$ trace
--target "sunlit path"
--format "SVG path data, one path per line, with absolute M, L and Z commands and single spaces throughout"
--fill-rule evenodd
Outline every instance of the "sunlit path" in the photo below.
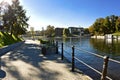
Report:
M 1 80 L 90 80 L 87 76 L 80 72 L 79 73 L 73 72 L 75 73 L 71 72 L 71 65 L 65 61 L 61 61 L 60 56 L 56 54 L 52 54 L 44 56 L 41 54 L 39 42 L 28 40 L 27 40 L 24 45 L 23 45 L 17 50 L 12 51 L 7 53 L 6 55 L 2 56 L 2 68 L 5 72 L 6 70 L 6 77 L 3 79 Z

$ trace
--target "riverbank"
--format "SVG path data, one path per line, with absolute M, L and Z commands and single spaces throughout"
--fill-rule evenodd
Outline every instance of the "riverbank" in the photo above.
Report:
M 66 61 L 67 60 L 62 61 L 60 57 L 60 55 L 56 54 L 49 54 L 45 56 L 44 57 L 41 53 L 41 49 L 40 46 L 39 41 L 35 41 L 30 40 L 26 41 L 24 45 L 22 45 L 19 49 L 9 52 L 3 56 L 2 57 L 2 71 L 3 69 L 6 73 L 6 77 L 3 79 L 1 80 L 10 80 L 8 79 L 15 80 L 46 80 L 91 80 L 91 78 L 84 74 L 80 71 L 78 70 L 74 72 L 71 72 L 71 64 Z
M 110 34 L 103 36 L 91 36 L 91 38 L 95 38 L 102 39 L 119 39 L 120 41 L 120 36 L 117 36 Z
M 10 35 L 10 34 L 6 32 L 1 32 L 0 30 L 0 48 L 4 47 L 5 46 L 10 45 L 15 43 L 20 42 L 23 40 L 17 36 L 13 35 Z

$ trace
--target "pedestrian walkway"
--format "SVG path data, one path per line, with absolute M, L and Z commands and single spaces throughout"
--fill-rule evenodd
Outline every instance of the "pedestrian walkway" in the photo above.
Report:
M 2 71 L 3 69 L 6 73 L 6 77 L 3 79 L 1 80 L 91 80 L 90 77 L 89 77 L 78 70 L 77 70 L 74 72 L 71 71 L 71 64 L 66 61 L 67 60 L 61 61 L 60 55 L 56 54 L 49 54 L 45 56 L 44 57 L 41 53 L 41 50 L 39 42 L 30 40 L 27 40 L 24 44 L 17 49 L 13 51 L 9 52 L 3 56 L 2 57 Z

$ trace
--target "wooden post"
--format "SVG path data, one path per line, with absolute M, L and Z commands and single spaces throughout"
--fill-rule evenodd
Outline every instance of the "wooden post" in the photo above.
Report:
M 56 41 L 56 54 L 58 54 L 58 41 Z
M 108 64 L 109 58 L 110 57 L 106 56 L 104 57 L 104 61 L 102 73 L 101 80 L 105 80 L 106 79 L 107 71 Z
M 72 48 L 72 71 L 74 71 L 74 45 Z
M 61 53 L 62 51 L 61 56 L 62 61 L 64 56 L 63 51 L 63 43 L 61 44 L 62 48 L 62 49 Z
M 53 45 L 55 45 L 54 39 L 53 41 Z

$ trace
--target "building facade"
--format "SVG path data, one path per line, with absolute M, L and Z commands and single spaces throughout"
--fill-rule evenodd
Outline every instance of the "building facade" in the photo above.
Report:
M 63 29 L 65 28 L 55 28 L 55 36 L 58 37 L 62 37 L 63 33 Z
M 68 30 L 69 28 L 70 34 L 81 35 L 79 36 L 84 35 L 84 28 L 80 27 L 69 27 Z

